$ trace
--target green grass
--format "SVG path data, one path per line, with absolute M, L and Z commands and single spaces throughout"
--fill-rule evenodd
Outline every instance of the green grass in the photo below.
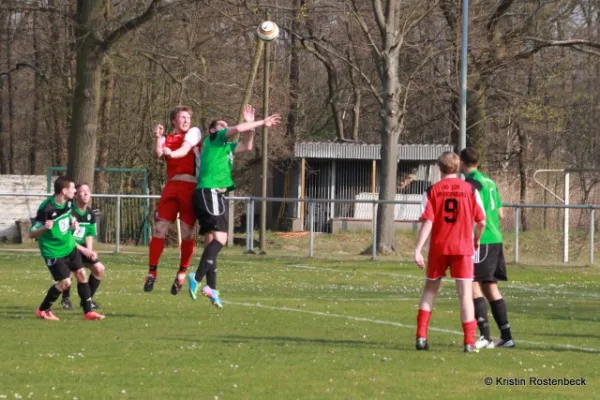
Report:
M 0 398 L 114 399 L 357 399 L 440 398 L 499 399 L 513 397 L 532 399 L 595 398 L 600 381 L 600 274 L 597 267 L 509 266 L 511 282 L 502 286 L 518 348 L 486 350 L 476 354 L 464 354 L 457 302 L 452 281 L 446 281 L 436 303 L 430 330 L 430 352 L 414 351 L 414 323 L 423 281 L 421 271 L 414 265 L 389 259 L 374 263 L 356 255 L 328 253 L 328 259 L 311 259 L 283 255 L 291 251 L 277 248 L 268 256 L 241 255 L 240 247 L 223 251 L 219 265 L 219 284 L 225 308 L 217 311 L 203 297 L 194 302 L 184 292 L 175 297 L 169 293 L 178 253 L 170 248 L 163 258 L 159 279 L 152 294 L 141 291 L 147 258 L 142 247 L 139 254 L 101 255 L 108 272 L 96 298 L 107 317 L 104 321 L 83 321 L 81 312 L 54 308 L 61 321 L 55 322 L 37 320 L 33 314 L 51 283 L 49 274 L 36 252 L 12 252 L 0 247 Z M 484 377 L 515 378 L 546 377 L 587 378 L 586 387 L 545 386 L 485 386 Z

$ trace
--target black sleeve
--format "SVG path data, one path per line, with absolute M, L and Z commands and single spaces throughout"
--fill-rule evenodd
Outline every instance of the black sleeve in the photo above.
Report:
M 481 191 L 483 188 L 480 182 L 472 178 L 467 178 L 466 181 L 467 182 L 471 184 L 473 188 L 479 190 L 477 191 Z
M 34 223 L 38 223 L 42 225 L 45 224 L 46 220 L 48 219 L 47 217 L 47 213 L 44 206 L 44 208 L 39 208 L 37 212 L 36 216 L 34 219 Z

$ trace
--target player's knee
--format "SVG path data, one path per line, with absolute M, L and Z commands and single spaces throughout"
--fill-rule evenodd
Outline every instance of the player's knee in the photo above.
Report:
M 165 238 L 168 232 L 169 228 L 171 224 L 169 221 L 163 220 L 157 220 L 153 233 L 153 236 L 156 237 L 161 238 Z
M 87 275 L 84 269 L 82 268 L 78 269 L 80 270 L 75 271 L 75 273 L 74 274 L 78 282 L 86 282 L 87 280 Z
M 181 221 L 180 227 L 181 225 L 181 236 L 182 240 L 190 240 L 194 238 L 194 225 L 190 225 L 186 223 L 182 222 Z
M 70 288 L 71 284 L 71 278 L 69 277 L 70 278 L 66 278 L 56 283 L 56 287 L 59 291 L 63 292 Z
M 105 269 L 104 265 L 102 263 L 98 262 L 92 267 L 92 273 L 96 278 L 101 279 L 103 276 Z

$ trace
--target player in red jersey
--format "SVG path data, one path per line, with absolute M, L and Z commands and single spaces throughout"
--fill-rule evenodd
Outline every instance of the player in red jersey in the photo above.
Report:
M 446 276 L 446 270 L 450 267 L 450 276 L 455 279 L 460 305 L 460 310 L 464 336 L 464 352 L 476 352 L 475 342 L 476 323 L 472 298 L 472 282 L 474 274 L 473 254 L 479 246 L 479 240 L 485 228 L 485 212 L 478 192 L 468 183 L 456 177 L 460 167 L 460 157 L 452 152 L 445 152 L 438 158 L 438 165 L 442 174 L 442 179 L 427 190 L 423 198 L 421 224 L 414 255 L 416 264 L 422 269 L 426 266 L 421 252 L 430 232 L 431 236 L 426 274 L 427 278 L 419 305 L 417 320 L 416 349 L 421 350 L 428 350 L 427 331 L 435 297 L 440 287 L 442 277 Z M 473 226 L 476 230 L 473 236 Z
M 164 157 L 166 163 L 168 180 L 161 194 L 156 213 L 157 220 L 149 249 L 149 271 L 144 284 L 144 291 L 148 292 L 152 291 L 157 277 L 157 269 L 159 261 L 165 246 L 165 238 L 170 226 L 176 219 L 178 213 L 181 224 L 181 231 L 180 266 L 171 289 L 173 295 L 178 294 L 183 284 L 195 247 L 194 236 L 195 215 L 192 205 L 192 195 L 195 189 L 199 164 L 199 148 L 201 137 L 201 131 L 195 127 L 191 128 L 191 120 L 192 112 L 190 108 L 183 106 L 179 106 L 170 111 L 170 120 L 175 131 L 163 137 L 164 128 L 161 124 L 154 127 L 153 155 L 157 158 Z

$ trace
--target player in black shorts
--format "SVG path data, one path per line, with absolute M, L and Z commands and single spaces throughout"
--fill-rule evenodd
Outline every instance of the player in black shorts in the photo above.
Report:
M 91 274 L 89 278 L 89 283 L 92 299 L 101 283 L 105 268 L 99 260 L 97 254 L 93 249 L 93 243 L 94 239 L 97 235 L 95 214 L 88 205 L 91 200 L 90 187 L 85 183 L 77 184 L 74 198 L 75 202 L 72 212 L 73 217 L 78 221 L 78 228 L 73 235 L 76 242 L 78 251 L 80 252 L 83 265 L 91 270 Z M 68 310 L 73 309 L 73 305 L 70 300 L 70 290 L 68 289 L 63 292 L 61 304 L 63 308 Z M 98 304 L 92 300 L 92 309 L 99 309 Z
M 506 265 L 503 250 L 503 237 L 500 224 L 503 214 L 502 204 L 496 183 L 486 175 L 477 170 L 478 162 L 478 152 L 470 147 L 461 151 L 460 155 L 462 172 L 465 176 L 465 180 L 479 191 L 486 213 L 486 228 L 480 240 L 480 247 L 475 256 L 475 270 L 473 288 L 473 295 L 475 310 L 475 315 L 481 335 L 476 344 L 476 348 L 514 347 L 515 343 L 513 339 L 504 300 L 498 288 L 497 281 L 507 281 Z M 500 330 L 501 338 L 495 341 L 491 338 L 489 325 L 486 298 L 489 303 L 494 318 Z
M 255 121 L 254 108 L 249 105 L 245 105 L 243 111 L 244 123 L 229 128 L 224 120 L 215 120 L 210 124 L 209 133 L 202 142 L 202 149 L 200 159 L 200 169 L 198 177 L 198 184 L 192 198 L 194 210 L 200 226 L 200 233 L 204 235 L 205 248 L 197 271 L 188 273 L 189 292 L 192 299 L 196 300 L 200 282 L 206 276 L 206 284 L 202 289 L 202 293 L 210 299 L 211 303 L 219 308 L 223 308 L 216 285 L 217 256 L 227 240 L 228 224 L 228 218 L 227 205 L 223 197 L 228 192 L 235 188 L 232 176 L 234 154 L 252 150 L 253 145 L 254 129 L 263 126 L 271 127 L 280 124 L 280 115 L 272 115 L 261 121 Z M 249 132 L 238 142 L 229 142 L 229 137 L 244 132 Z
M 48 291 L 42 303 L 36 311 L 36 316 L 41 319 L 50 320 L 59 320 L 51 311 L 52 305 L 58 298 L 62 292 L 71 286 L 71 274 L 74 274 L 78 282 L 77 287 L 79 295 L 82 300 L 81 304 L 84 311 L 84 319 L 89 320 L 104 319 L 104 316 L 92 310 L 92 301 L 90 288 L 85 271 L 82 267 L 81 255 L 77 249 L 73 233 L 78 227 L 77 221 L 71 216 L 72 202 L 75 192 L 74 182 L 66 177 L 58 177 L 54 183 L 54 195 L 49 197 L 40 205 L 30 230 L 29 237 L 37 239 L 42 256 L 53 278 L 56 282 Z

